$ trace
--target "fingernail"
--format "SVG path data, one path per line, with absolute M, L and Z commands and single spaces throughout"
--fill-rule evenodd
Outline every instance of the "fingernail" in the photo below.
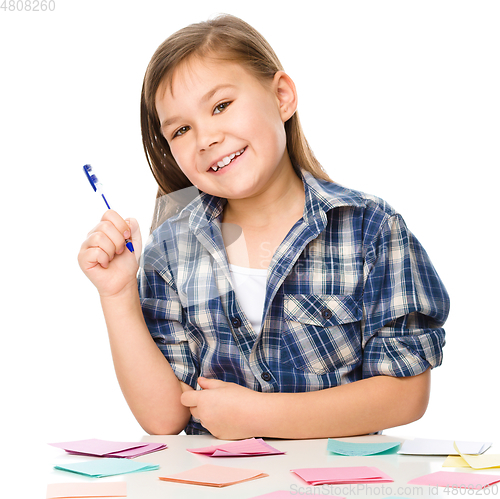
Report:
M 126 239 L 127 239 L 131 237 L 131 233 L 130 230 L 126 230 L 124 233 L 125 240 Z

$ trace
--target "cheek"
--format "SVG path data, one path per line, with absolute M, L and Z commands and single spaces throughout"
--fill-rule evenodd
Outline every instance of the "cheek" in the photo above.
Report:
M 262 123 L 260 127 L 261 139 L 265 152 L 277 160 L 280 160 L 286 149 L 286 135 L 283 124 L 281 120 L 271 120 L 265 123 L 264 127 Z
M 181 165 L 180 156 L 178 148 L 174 147 L 173 148 L 170 144 L 170 151 L 174 159 L 177 163 L 180 167 Z
M 271 110 L 267 107 L 262 109 L 254 109 L 254 112 L 246 114 L 246 118 L 239 121 L 239 125 L 238 129 L 244 131 L 246 137 L 265 147 L 267 152 L 274 150 L 277 152 L 285 150 L 286 144 L 286 134 L 284 129 L 284 125 L 277 111 Z
M 191 163 L 187 158 L 187 152 L 185 147 L 181 147 L 180 144 L 174 142 L 174 143 L 170 145 L 170 149 L 172 156 L 183 173 L 187 176 L 189 176 L 189 172 L 185 166 Z

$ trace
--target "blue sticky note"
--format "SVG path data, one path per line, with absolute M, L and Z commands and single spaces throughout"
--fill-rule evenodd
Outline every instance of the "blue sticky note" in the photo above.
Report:
M 54 468 L 59 470 L 71 472 L 96 478 L 111 476 L 136 472 L 149 471 L 159 469 L 159 465 L 132 461 L 133 460 L 118 458 L 104 458 L 104 459 L 61 465 L 56 465 Z
M 346 456 L 365 456 L 381 454 L 389 454 L 394 453 L 399 449 L 400 443 L 398 442 L 388 442 L 366 443 L 358 443 L 342 441 L 333 439 L 328 439 L 327 450 L 330 452 Z

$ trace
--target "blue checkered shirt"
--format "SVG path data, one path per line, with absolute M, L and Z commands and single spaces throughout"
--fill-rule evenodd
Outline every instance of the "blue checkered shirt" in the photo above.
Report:
M 290 231 L 275 253 L 269 266 L 261 332 L 255 332 L 235 296 L 221 232 L 221 222 L 225 200 L 202 194 L 154 231 L 146 247 L 138 279 L 142 308 L 150 333 L 178 378 L 194 388 L 199 375 L 239 384 L 261 392 L 297 392 L 319 390 L 377 375 L 412 376 L 441 364 L 445 333 L 442 327 L 449 312 L 449 298 L 441 281 L 422 246 L 407 228 L 401 216 L 381 199 L 317 179 L 304 172 L 305 205 L 303 216 Z M 199 422 L 191 417 L 185 433 L 196 434 L 207 432 Z

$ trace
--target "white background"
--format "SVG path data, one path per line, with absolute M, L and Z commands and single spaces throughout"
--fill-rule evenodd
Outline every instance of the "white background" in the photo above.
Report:
M 500 345 L 498 315 L 498 250 L 497 171 L 500 161 L 500 2 L 479 0 L 359 1 L 202 1 L 180 2 L 153 0 L 129 1 L 55 0 L 55 12 L 0 12 L 0 163 L 2 171 L 1 221 L 2 303 L 0 347 L 1 434 L 36 444 L 82 438 L 137 439 L 143 434 L 124 401 L 114 375 L 107 335 L 96 291 L 77 266 L 78 247 L 105 210 L 101 201 L 93 194 L 82 172 L 83 163 L 91 163 L 104 183 L 112 207 L 124 215 L 138 218 L 144 236 L 148 233 L 156 189 L 142 150 L 139 123 L 139 98 L 145 68 L 158 45 L 175 30 L 225 11 L 241 17 L 258 29 L 270 42 L 299 89 L 299 113 L 309 142 L 331 177 L 339 183 L 383 197 L 402 213 L 412 231 L 423 244 L 446 285 L 452 300 L 443 365 L 434 371 L 430 405 L 424 419 L 389 434 L 464 439 L 498 439 L 498 399 L 497 364 Z

